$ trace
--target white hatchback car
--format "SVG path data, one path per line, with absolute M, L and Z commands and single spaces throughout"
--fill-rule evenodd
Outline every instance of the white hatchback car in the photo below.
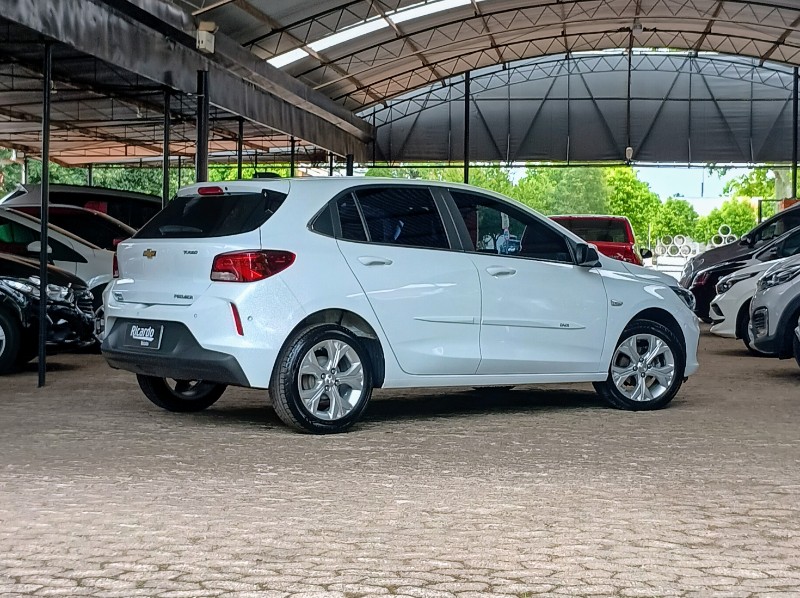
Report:
M 268 389 L 277 414 L 292 428 L 319 433 L 344 431 L 362 415 L 374 387 L 395 388 L 590 382 L 615 407 L 633 410 L 657 409 L 672 400 L 686 377 L 697 370 L 698 323 L 689 305 L 693 297 L 663 275 L 601 256 L 578 237 L 535 212 L 503 196 L 464 185 L 348 177 L 243 181 L 194 185 L 181 190 L 168 206 L 129 240 L 118 245 L 119 277 L 107 290 L 104 354 L 110 365 L 135 372 L 144 394 L 157 405 L 173 411 L 198 411 L 216 402 L 228 384 Z M 520 250 L 508 255 L 495 249 L 516 235 Z

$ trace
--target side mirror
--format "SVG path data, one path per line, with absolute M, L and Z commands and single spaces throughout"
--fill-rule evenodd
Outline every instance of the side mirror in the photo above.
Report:
M 752 238 L 748 235 L 746 235 L 740 238 L 739 244 L 743 246 L 752 246 Z
M 767 255 L 768 259 L 772 260 L 777 258 L 779 254 L 779 247 L 775 246 L 773 246 L 768 250 Z
M 29 253 L 34 254 L 39 254 L 41 251 L 41 245 L 40 241 L 34 241 L 27 245 L 26 249 Z M 47 249 L 47 253 L 52 255 L 52 248 L 48 244 Z
M 640 251 L 642 259 L 649 259 L 653 257 L 653 254 L 651 250 L 646 248 L 642 248 L 641 253 Z
M 599 256 L 596 249 L 585 243 L 577 243 L 575 246 L 575 256 L 578 265 L 582 267 L 598 267 L 602 265 L 600 261 Z

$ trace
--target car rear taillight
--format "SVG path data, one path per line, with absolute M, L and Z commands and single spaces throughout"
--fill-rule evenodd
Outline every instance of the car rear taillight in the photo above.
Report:
M 115 280 L 116 279 L 120 277 L 120 274 L 117 254 L 115 252 L 113 256 L 112 269 L 112 276 Z
M 293 264 L 296 256 L 292 252 L 273 250 L 265 250 L 261 251 L 253 250 L 228 253 L 217 255 L 214 259 L 210 276 L 211 280 L 229 282 L 252 282 L 265 279 L 284 270 Z

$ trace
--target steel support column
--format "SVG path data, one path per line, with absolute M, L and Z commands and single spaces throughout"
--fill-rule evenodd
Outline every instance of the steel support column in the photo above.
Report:
M 87 185 L 89 186 L 93 186 L 93 165 L 89 164 L 87 168 Z
M 170 149 L 170 129 L 171 125 L 170 104 L 171 95 L 168 89 L 164 91 L 163 139 L 162 177 L 162 208 L 165 207 L 169 197 L 170 185 L 170 173 L 169 169 Z
M 331 151 L 329 154 L 329 176 L 333 176 L 334 172 L 334 155 Z
M 296 139 L 293 137 L 291 137 L 290 156 L 290 177 L 294 177 L 295 175 L 296 148 Z
M 471 80 L 470 73 L 468 70 L 464 76 L 464 155 L 463 180 L 465 184 L 469 182 L 469 163 L 470 127 L 470 112 L 469 108 L 470 98 L 470 84 Z
M 196 142 L 195 173 L 195 182 L 204 182 L 208 180 L 208 148 L 209 126 L 209 90 L 208 71 L 200 70 L 197 73 L 197 109 Z
M 793 131 L 792 154 L 792 198 L 797 198 L 798 174 L 798 102 L 799 92 L 798 87 L 799 83 L 798 80 L 799 70 L 796 65 L 793 70 Z
M 40 232 L 39 313 L 38 373 L 38 387 L 44 387 L 46 380 L 46 344 L 48 332 L 47 316 L 48 254 L 49 245 L 48 240 L 49 180 L 50 122 L 51 100 L 52 70 L 52 47 L 50 43 L 45 43 L 44 48 L 43 76 L 42 115 L 42 154 Z
M 243 175 L 243 148 L 244 126 L 244 119 L 239 116 L 238 123 L 237 150 L 237 179 L 241 180 Z
M 346 154 L 346 176 L 353 176 L 354 172 L 354 154 Z

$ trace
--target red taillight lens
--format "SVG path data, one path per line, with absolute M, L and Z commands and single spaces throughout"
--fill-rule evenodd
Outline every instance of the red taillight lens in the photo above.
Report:
M 221 195 L 224 193 L 223 189 L 219 186 L 207 186 L 198 188 L 198 195 Z
M 113 256 L 112 269 L 112 276 L 115 280 L 116 279 L 120 277 L 120 274 L 117 254 L 115 252 Z
M 235 304 L 231 303 L 231 309 L 235 327 L 236 331 L 239 336 L 244 336 L 243 329 L 241 318 L 237 308 Z
M 265 279 L 284 270 L 293 264 L 296 256 L 292 252 L 270 250 L 262 251 L 248 251 L 234 252 L 217 255 L 214 259 L 210 278 L 215 281 L 236 282 L 251 282 Z

